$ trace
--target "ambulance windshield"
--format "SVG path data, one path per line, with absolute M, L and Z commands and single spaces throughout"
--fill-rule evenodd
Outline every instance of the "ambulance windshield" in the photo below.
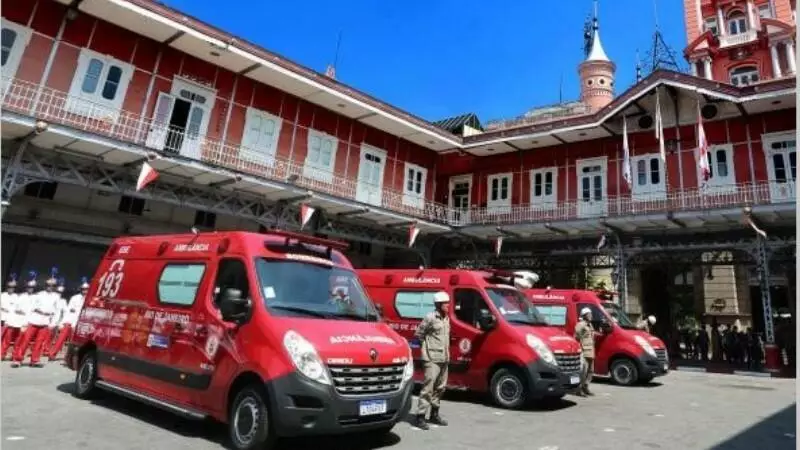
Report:
M 528 301 L 522 293 L 515 289 L 491 287 L 485 289 L 497 309 L 508 322 L 518 324 L 544 326 L 549 324 L 543 315 Z
M 256 270 L 259 280 L 262 296 L 266 306 L 272 314 L 283 316 L 293 316 L 370 321 L 377 321 L 379 316 L 374 306 L 366 295 L 358 278 L 352 270 L 329 266 L 296 261 L 259 258 L 256 262 Z
M 611 302 L 602 302 L 603 308 L 620 327 L 626 329 L 636 329 L 635 325 L 620 306 L 615 303 Z

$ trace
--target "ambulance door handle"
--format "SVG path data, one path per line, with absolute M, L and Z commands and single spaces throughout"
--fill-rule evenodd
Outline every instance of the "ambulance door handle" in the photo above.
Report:
M 181 323 L 176 323 L 175 322 L 173 331 L 179 332 L 183 331 L 184 327 Z
M 203 337 L 207 336 L 208 332 L 206 327 L 203 325 L 198 325 L 196 329 L 196 333 L 198 337 Z

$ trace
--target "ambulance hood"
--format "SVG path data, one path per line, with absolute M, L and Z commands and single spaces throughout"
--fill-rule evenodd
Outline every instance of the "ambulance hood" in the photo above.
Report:
M 554 353 L 576 353 L 580 352 L 580 344 L 572 337 L 563 332 L 560 328 L 548 326 L 538 326 L 516 325 L 515 327 L 522 335 L 523 343 L 525 339 L 525 334 L 532 334 L 538 337 L 546 343 Z
M 629 334 L 632 340 L 634 339 L 634 336 L 640 336 L 648 341 L 654 349 L 664 349 L 665 345 L 662 340 L 642 330 L 638 330 L 624 329 L 620 328 L 620 330 L 624 332 Z
M 327 320 L 283 317 L 280 322 L 286 327 L 281 331 L 280 340 L 288 330 L 293 330 L 314 345 L 322 360 L 328 364 L 357 365 L 390 364 L 399 364 L 407 361 L 410 354 L 407 341 L 395 332 L 384 322 L 370 322 L 346 320 Z M 377 354 L 376 359 L 372 359 L 371 355 Z

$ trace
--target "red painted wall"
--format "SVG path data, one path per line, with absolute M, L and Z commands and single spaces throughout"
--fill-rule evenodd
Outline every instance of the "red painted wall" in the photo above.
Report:
M 337 137 L 339 141 L 334 168 L 336 174 L 346 173 L 351 179 L 356 179 L 362 142 L 386 150 L 388 159 L 385 168 L 384 188 L 402 191 L 404 177 L 404 162 L 408 161 L 428 169 L 426 198 L 430 200 L 434 196 L 436 153 L 412 143 L 337 114 L 281 91 L 205 62 L 111 24 L 81 13 L 75 20 L 66 22 L 61 41 L 57 42 L 52 68 L 46 81 L 46 86 L 68 93 L 81 48 L 87 48 L 132 64 L 135 70 L 124 99 L 123 110 L 148 117 L 152 116 L 158 92 L 169 92 L 174 75 L 205 81 L 218 92 L 211 114 L 206 136 L 211 139 L 225 139 L 228 144 L 223 150 L 229 157 L 235 157 L 243 135 L 246 109 L 250 106 L 283 118 L 278 144 L 278 157 L 303 166 L 307 152 L 308 127 Z M 6 19 L 25 25 L 29 24 L 35 31 L 18 70 L 17 77 L 38 84 L 44 73 L 46 63 L 66 10 L 62 5 L 48 0 L 40 0 L 35 9 L 32 2 L 14 2 L 3 6 L 2 14 Z M 152 80 L 153 88 L 149 98 L 146 93 Z M 225 124 L 230 109 L 230 119 Z M 260 168 L 249 166 L 253 171 Z

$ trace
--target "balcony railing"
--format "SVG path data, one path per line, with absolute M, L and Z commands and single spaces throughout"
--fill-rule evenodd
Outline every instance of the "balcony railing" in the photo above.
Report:
M 382 189 L 380 206 L 389 210 L 422 219 L 453 226 L 556 222 L 672 212 L 695 211 L 779 203 L 794 203 L 796 190 L 793 183 L 765 183 L 741 184 L 730 186 L 717 186 L 711 189 L 685 189 L 643 199 L 624 196 L 608 197 L 602 202 L 588 203 L 574 200 L 545 205 L 518 205 L 503 207 L 473 207 L 466 210 L 457 209 L 435 202 L 404 202 L 403 192 L 386 188 Z M 289 181 L 306 189 L 356 201 L 358 182 L 342 173 L 333 173 L 307 167 L 303 164 L 234 144 L 185 133 L 182 129 L 162 126 L 163 139 L 159 140 L 158 151 L 167 155 L 193 155 L 195 159 L 213 166 L 226 168 L 269 180 Z M 145 147 L 150 144 L 148 136 L 158 129 L 153 120 L 127 111 L 114 111 L 56 90 L 19 80 L 4 80 L 3 110 L 17 113 Z M 192 152 L 187 153 L 187 141 L 191 141 Z
M 753 29 L 750 29 L 745 32 L 733 35 L 729 34 L 724 35 L 719 37 L 720 43 L 720 48 L 726 48 L 745 44 L 751 42 L 755 41 L 757 38 L 757 30 Z

